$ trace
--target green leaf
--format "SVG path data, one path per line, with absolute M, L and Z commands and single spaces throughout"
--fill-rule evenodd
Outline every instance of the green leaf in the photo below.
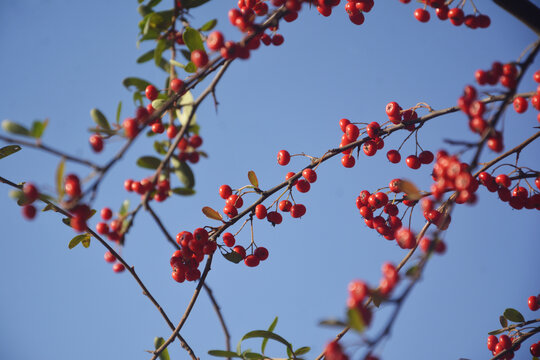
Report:
M 143 79 L 138 78 L 134 77 L 128 77 L 123 80 L 123 85 L 129 90 L 131 86 L 133 86 L 140 92 L 144 92 L 147 86 L 152 84 L 151 83 Z
M 117 108 L 116 115 L 116 123 L 119 124 L 121 115 L 122 105 L 122 101 L 119 101 Z
M 94 122 L 101 128 L 109 130 L 110 126 L 106 118 L 101 111 L 96 108 L 95 108 L 90 111 L 90 114 Z
M 91 237 L 90 234 L 86 234 L 89 236 L 81 240 L 82 245 L 86 248 L 88 248 L 90 245 L 90 241 Z
M 285 345 L 291 351 L 292 351 L 292 347 L 290 343 L 282 337 L 279 335 L 269 331 L 263 330 L 255 330 L 250 332 L 249 332 L 242 337 L 237 346 L 237 352 L 240 352 L 241 348 L 241 344 L 244 340 L 252 338 L 267 338 L 281 343 Z
M 160 39 L 157 43 L 157 45 L 154 52 L 154 61 L 156 65 L 156 66 L 160 66 L 160 64 L 162 57 L 162 53 L 166 50 L 167 44 L 167 43 L 164 39 Z
M 165 342 L 164 338 L 160 337 L 156 337 L 154 340 L 154 345 L 156 350 L 162 346 Z M 160 359 L 161 360 L 170 360 L 170 358 L 167 347 L 160 353 L 159 357 Z
M 195 190 L 191 188 L 185 188 L 177 187 L 170 190 L 175 194 L 185 196 L 193 195 L 195 194 Z
M 250 182 L 254 187 L 258 188 L 259 185 L 257 177 L 254 171 L 250 170 L 248 173 L 248 178 Z
M 41 138 L 48 124 L 48 119 L 47 119 L 42 122 L 38 120 L 34 121 L 30 130 L 30 135 L 35 138 L 37 139 Z
M 238 354 L 236 353 L 231 351 L 219 350 L 211 350 L 207 352 L 209 353 L 207 354 L 218 357 L 224 357 L 239 358 L 243 358 Z
M 154 49 L 151 49 L 139 57 L 136 61 L 138 63 L 143 63 L 152 60 L 154 57 Z
M 170 59 L 169 62 L 173 65 L 178 67 L 183 68 L 186 66 L 173 59 Z
M 336 327 L 341 327 L 341 328 L 349 326 L 348 325 L 348 324 L 338 319 L 326 319 L 319 322 L 319 325 L 323 326 Z
M 222 254 L 224 258 L 231 262 L 236 263 L 234 264 L 240 263 L 243 259 L 241 255 L 234 251 L 233 251 L 229 253 Z
M 252 352 L 246 352 L 242 355 L 244 355 L 244 358 L 249 359 L 265 359 L 266 357 L 264 355 Z
M 365 330 L 365 325 L 362 316 L 360 312 L 357 308 L 351 308 L 347 310 L 348 323 L 349 321 L 349 326 L 354 329 L 361 333 Z
M 188 48 L 191 52 L 195 50 L 200 50 L 205 51 L 204 45 L 202 40 L 201 35 L 196 29 L 190 27 L 186 27 L 182 35 L 185 43 Z
M 183 0 L 182 3 L 183 8 L 186 9 L 194 8 L 202 5 L 211 0 Z
M 512 308 L 508 308 L 504 311 L 503 315 L 505 318 L 513 322 L 520 323 L 520 322 L 524 322 L 525 320 L 522 314 L 518 311 Z
M 18 205 L 20 206 L 24 205 L 26 201 L 26 197 L 25 197 L 23 192 L 19 190 L 12 190 L 9 192 L 9 196 L 15 200 L 16 200 Z
M 167 73 L 170 73 L 170 66 L 169 62 L 162 57 L 157 65 L 160 68 Z M 167 85 L 169 82 L 170 81 L 167 81 Z
M 58 197 L 58 201 L 62 200 L 65 194 L 64 184 L 63 183 L 65 167 L 65 158 L 62 158 L 57 167 L 55 176 L 56 190 Z
M 135 105 L 138 100 L 139 102 L 139 106 L 144 106 L 144 103 L 142 94 L 139 92 L 134 92 L 133 95 L 133 100 Z
M 42 212 L 50 211 L 51 210 L 56 211 L 56 208 L 51 204 L 47 204 L 42 210 Z
M 184 68 L 184 70 L 188 73 L 195 73 L 197 71 L 197 67 L 190 61 Z
M 119 216 L 124 216 L 128 213 L 130 204 L 130 201 L 126 199 L 122 204 L 120 209 L 119 212 Z
M 152 106 L 154 109 L 158 109 L 167 101 L 162 99 L 157 99 L 152 101 Z
M 416 278 L 417 278 L 419 274 L 419 270 L 420 270 L 417 264 L 414 265 L 408 268 L 405 274 L 407 277 Z
M 302 355 L 307 353 L 312 349 L 309 347 L 305 346 L 297 349 L 294 353 L 297 356 Z
M 378 308 L 382 302 L 385 298 L 379 291 L 374 291 L 371 296 L 374 306 Z
M 6 119 L 7 120 L 3 120 L 1 125 L 3 130 L 10 133 L 20 135 L 26 136 L 30 136 L 30 131 L 25 127 L 19 124 Z
M 68 245 L 68 249 L 72 249 L 80 243 L 83 242 L 83 246 L 88 247 L 90 242 L 90 234 L 86 233 L 84 234 L 82 234 L 78 235 L 71 239 L 71 240 Z M 88 245 L 84 245 L 86 241 Z
M 158 140 L 154 141 L 154 148 L 158 154 L 165 155 L 167 152 L 170 145 L 170 144 L 167 140 L 161 141 L 156 141 Z
M 209 207 L 206 206 L 202 208 L 202 210 L 203 214 L 207 217 L 214 220 L 221 220 L 223 219 L 220 213 L 215 210 Z
M 18 145 L 10 145 L 0 148 L 0 159 L 4 158 L 10 155 L 21 150 L 21 147 Z
M 187 91 L 179 100 L 177 104 L 181 106 L 181 109 L 177 109 L 176 114 L 182 126 L 186 125 L 193 111 L 193 107 L 194 99 L 191 91 Z M 193 117 L 190 123 L 190 127 L 196 124 L 196 114 L 193 114 Z
M 139 166 L 143 168 L 150 169 L 156 169 L 160 166 L 161 160 L 155 157 L 151 156 L 143 156 L 138 159 L 136 163 Z
M 184 162 L 180 162 L 177 158 L 171 158 L 171 163 L 173 167 L 175 174 L 184 185 L 188 188 L 193 188 L 195 184 L 195 181 L 193 173 L 190 167 Z
M 215 27 L 217 23 L 217 19 L 212 19 L 204 24 L 199 30 L 202 31 L 207 31 L 211 30 Z
M 278 317 L 276 316 L 273 321 L 269 327 L 267 331 L 272 332 L 275 328 L 277 324 L 278 320 Z M 261 351 L 263 355 L 268 341 L 268 338 L 264 338 L 261 345 Z
M 501 326 L 504 328 L 508 326 L 508 322 L 506 318 L 504 316 L 500 316 L 499 319 Z
M 505 331 L 501 329 L 498 330 L 495 330 L 488 333 L 488 335 L 497 335 Z

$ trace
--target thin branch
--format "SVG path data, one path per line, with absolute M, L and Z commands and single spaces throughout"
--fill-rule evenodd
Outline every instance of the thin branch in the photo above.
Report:
M 529 1 L 527 0 L 493 0 L 495 3 L 514 16 L 523 23 L 540 36 L 540 9 Z
M 151 215 L 160 229 L 167 239 L 176 249 L 180 250 L 180 246 L 177 244 L 173 238 L 165 228 L 161 220 L 150 206 L 149 204 L 146 204 L 146 209 Z
M 17 139 L 5 136 L 0 133 L 0 140 L 10 143 L 13 143 L 22 145 L 42 150 L 49 153 L 65 158 L 66 160 L 88 166 L 97 171 L 102 171 L 102 168 L 98 165 L 88 160 L 84 159 L 68 154 L 37 141 L 33 142 Z
M 227 351 L 231 351 L 230 340 L 230 334 L 226 325 L 225 321 L 221 312 L 221 309 L 216 300 L 210 287 L 205 283 L 203 285 L 209 297 L 215 311 L 218 317 L 220 323 L 222 327 L 224 333 L 226 345 L 226 349 Z

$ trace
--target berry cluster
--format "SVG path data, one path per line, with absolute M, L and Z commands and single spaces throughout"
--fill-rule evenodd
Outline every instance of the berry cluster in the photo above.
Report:
M 507 203 L 513 208 L 519 210 L 524 208 L 529 209 L 535 209 L 540 210 L 540 193 L 537 191 L 540 190 L 540 175 L 536 178 L 535 183 L 538 190 L 534 190 L 531 186 L 531 195 L 526 188 L 519 186 L 519 182 L 512 190 L 512 181 L 508 175 L 504 174 L 500 174 L 495 177 L 486 172 L 481 172 L 478 177 L 481 184 L 485 186 L 490 192 L 497 192 L 500 200 Z
M 96 231 L 98 234 L 107 236 L 108 240 L 122 245 L 125 231 L 126 231 L 124 223 L 125 216 L 119 216 L 113 219 L 113 214 L 110 208 L 106 207 L 101 210 L 100 216 L 103 221 L 96 223 Z M 106 222 L 111 220 L 109 223 Z
M 22 193 L 24 198 L 22 202 L 24 204 L 22 208 L 22 213 L 25 218 L 29 220 L 33 219 L 36 215 L 36 208 L 32 203 L 39 197 L 39 193 L 36 186 L 31 183 L 27 183 L 23 186 Z
M 216 242 L 209 240 L 209 234 L 204 228 L 196 228 L 193 232 L 183 231 L 177 234 L 176 239 L 177 243 L 181 246 L 181 249 L 174 252 L 170 260 L 171 267 L 173 268 L 172 275 L 173 279 L 178 282 L 181 283 L 185 281 L 194 281 L 200 278 L 201 273 L 198 267 L 203 260 L 205 255 L 213 254 L 217 247 Z
M 368 156 L 374 156 L 376 152 L 384 147 L 384 140 L 379 136 L 381 127 L 378 122 L 371 122 L 364 128 L 362 128 L 362 133 L 356 124 L 350 122 L 350 120 L 344 118 L 339 121 L 339 126 L 343 133 L 339 147 L 343 147 L 355 142 L 361 134 L 365 134 L 370 138 L 364 142 L 362 148 L 364 153 Z M 342 152 L 344 154 L 341 160 L 342 165 L 347 168 L 352 168 L 355 164 L 355 159 L 352 155 L 352 147 Z
M 466 15 L 461 7 L 449 8 L 447 4 L 445 4 L 445 0 L 423 0 L 419 2 L 424 3 L 424 7 L 416 9 L 413 14 L 418 21 L 425 23 L 430 20 L 430 13 L 426 10 L 427 6 L 434 8 L 437 16 L 440 20 L 448 20 L 455 26 L 460 26 L 463 24 L 472 29 L 483 28 L 488 28 L 491 23 L 490 17 L 486 15 L 478 13 L 476 9 L 475 9 L 473 14 Z M 406 4 L 410 2 L 410 0 L 400 0 L 400 2 Z M 464 2 L 460 3 L 464 5 Z
M 153 199 L 158 202 L 161 202 L 168 198 L 171 190 L 170 185 L 170 181 L 165 178 L 159 181 L 154 185 L 150 178 L 146 178 L 139 181 L 135 181 L 132 179 L 128 179 L 124 181 L 124 187 L 126 191 L 130 192 L 134 192 L 142 196 L 149 192 L 150 192 L 149 199 Z
M 506 350 L 510 350 L 512 348 L 515 338 L 510 338 L 508 335 L 504 334 L 500 335 L 498 339 L 495 335 L 490 335 L 487 340 L 487 346 L 494 356 Z M 503 359 L 509 360 L 514 358 L 514 351 L 512 350 L 507 352 L 504 357 L 500 357 Z M 514 350 L 518 350 L 520 347 L 520 345 L 517 345 Z

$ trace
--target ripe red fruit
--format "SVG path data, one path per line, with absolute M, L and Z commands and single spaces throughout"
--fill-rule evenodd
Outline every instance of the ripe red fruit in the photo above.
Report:
M 285 166 L 286 165 L 290 162 L 290 155 L 288 151 L 284 150 L 280 150 L 278 153 L 277 157 L 277 161 L 279 165 Z
M 228 199 L 232 194 L 232 190 L 230 186 L 228 185 L 222 185 L 219 189 L 219 194 L 222 199 Z
M 180 79 L 176 78 L 172 80 L 171 79 L 170 86 L 171 90 L 172 90 L 177 93 L 179 93 L 182 89 L 184 85 L 184 82 Z
M 152 124 L 151 128 L 154 133 L 159 134 L 163 133 L 166 130 L 161 122 L 157 122 Z
M 362 12 L 358 12 L 351 15 L 349 15 L 349 17 L 350 21 L 356 25 L 361 25 L 364 23 L 365 19 L 365 18 Z
M 399 246 L 404 249 L 411 249 L 414 247 L 416 242 L 415 237 L 410 229 L 406 228 L 401 228 L 395 233 L 396 240 Z
M 138 133 L 138 126 L 136 120 L 132 118 L 126 118 L 123 122 L 123 126 L 125 134 L 126 137 L 131 138 L 129 139 L 135 138 Z
M 145 94 L 147 98 L 151 101 L 155 100 L 158 96 L 159 93 L 157 89 L 152 85 L 148 85 L 145 90 Z
M 265 206 L 261 204 L 258 204 L 255 208 L 255 214 L 258 219 L 264 219 L 267 215 L 267 210 Z
M 434 156 L 432 152 L 427 150 L 423 150 L 418 156 L 418 158 L 422 164 L 429 164 L 434 160 Z
M 447 6 L 445 5 L 438 7 L 435 11 L 438 18 L 443 21 L 448 19 L 448 12 L 449 10 Z
M 96 224 L 96 230 L 99 234 L 106 235 L 109 233 L 109 228 L 106 222 L 100 222 Z
M 416 156 L 415 155 L 411 155 L 406 158 L 406 163 L 408 167 L 412 169 L 416 169 L 420 168 L 421 164 L 421 163 L 420 159 Z
M 172 273 L 172 278 L 179 283 L 181 283 L 185 281 L 186 280 L 185 273 L 179 269 L 175 269 Z
M 269 255 L 269 253 L 267 249 L 263 247 L 257 247 L 259 248 L 255 249 L 254 254 L 260 261 L 263 261 L 267 259 Z
M 81 190 L 79 178 L 75 175 L 73 174 L 69 174 L 71 175 L 66 176 L 64 189 L 65 187 L 65 193 L 69 196 L 73 197 L 77 197 L 81 195 Z
M 234 195 L 231 195 L 227 198 L 226 203 L 229 206 L 233 206 L 238 209 L 239 207 L 240 209 L 243 205 L 243 199 L 237 195 L 236 194 L 232 194 Z
M 350 124 L 346 126 L 346 130 L 345 133 L 349 141 L 352 142 L 356 141 L 359 135 L 359 130 L 357 126 L 353 124 Z
M 390 117 L 396 117 L 400 115 L 400 107 L 397 102 L 391 102 L 386 105 L 386 110 L 385 108 L 386 114 Z
M 103 220 L 110 220 L 112 217 L 112 210 L 110 208 L 106 207 L 101 210 L 100 215 Z
M 239 214 L 238 213 L 237 208 L 231 205 L 226 205 L 223 210 L 224 213 L 230 218 L 232 218 Z
M 206 52 L 203 50 L 197 49 L 192 51 L 191 56 L 191 60 L 194 65 L 198 68 L 200 68 L 205 67 L 208 63 L 208 56 Z
M 414 15 L 417 20 L 424 23 L 429 21 L 430 17 L 430 16 L 429 12 L 424 9 L 420 8 L 419 8 L 414 11 Z
M 400 162 L 401 158 L 401 157 L 400 153 L 396 150 L 389 150 L 387 153 L 387 157 L 390 162 L 395 164 Z
M 487 348 L 491 351 L 495 351 L 495 348 L 498 342 L 498 340 L 496 336 L 492 335 L 489 335 L 487 341 Z
M 344 118 L 340 120 L 339 123 L 341 129 L 344 133 L 346 132 L 346 128 L 350 123 L 351 122 L 347 119 Z
M 188 140 L 188 144 L 194 148 L 197 148 L 201 146 L 203 142 L 203 138 L 196 134 L 193 134 Z
M 222 235 L 222 239 L 225 245 L 229 247 L 230 247 L 234 246 L 235 242 L 235 238 L 232 233 L 227 232 Z
M 116 261 L 116 259 L 114 255 L 110 252 L 108 251 L 104 254 L 104 258 L 106 262 L 112 263 Z
M 26 200 L 24 204 L 29 205 L 32 203 L 38 198 L 39 194 L 37 189 L 35 185 L 31 183 L 26 183 L 23 188 L 23 192 Z
M 288 200 L 283 200 L 281 201 L 280 201 L 278 206 L 281 211 L 285 212 L 289 212 L 292 206 L 292 203 Z
M 281 214 L 275 211 L 274 211 L 267 213 L 267 220 L 275 226 L 276 225 L 281 223 L 282 222 L 282 218 Z
M 35 217 L 36 213 L 36 208 L 32 205 L 25 205 L 24 207 L 23 205 L 22 211 L 23 217 L 24 217 L 29 220 L 33 219 Z
M 377 146 L 374 142 L 373 140 L 369 140 L 364 143 L 362 148 L 364 153 L 368 156 L 372 156 L 376 154 L 377 150 Z
M 238 245 L 233 248 L 233 251 L 237 253 L 244 259 L 246 256 L 246 252 L 244 247 L 240 245 Z
M 80 216 L 72 216 L 70 220 L 70 225 L 75 231 L 79 232 L 83 232 L 86 228 L 86 220 L 84 217 Z
M 341 160 L 342 165 L 347 168 L 352 168 L 355 164 L 355 159 L 353 156 L 347 155 L 343 155 L 342 159 Z
M 536 343 L 531 345 L 530 348 L 530 352 L 532 356 L 540 357 L 540 342 L 538 342 Z
M 272 44 L 276 46 L 279 46 L 283 44 L 284 42 L 284 37 L 280 34 L 274 34 L 272 38 Z
M 124 271 L 125 269 L 124 265 L 121 263 L 115 263 L 113 266 L 113 271 L 116 273 L 120 273 Z
M 218 51 L 224 44 L 224 38 L 223 34 L 219 31 L 214 31 L 208 35 L 207 41 L 206 41 L 208 48 L 214 51 Z
M 528 306 L 531 311 L 537 311 L 540 307 L 540 299 L 536 296 L 530 296 L 528 299 Z
M 528 107 L 528 103 L 526 99 L 520 96 L 514 99 L 513 104 L 514 108 L 517 113 L 523 113 L 526 111 Z
M 303 179 L 301 179 L 297 181 L 296 188 L 299 192 L 304 193 L 308 192 L 310 189 L 310 183 L 307 181 Z
M 253 255 L 248 255 L 248 256 L 244 258 L 244 263 L 249 267 L 255 267 L 259 265 L 260 261 L 260 260 L 257 256 Z
M 90 136 L 89 141 L 90 144 L 94 152 L 98 153 L 102 151 L 103 149 L 103 138 L 98 134 L 94 134 Z
M 317 180 L 317 176 L 316 172 L 312 169 L 308 168 L 303 170 L 302 175 L 309 183 L 313 183 Z
M 495 179 L 495 181 L 497 184 L 506 188 L 510 187 L 511 183 L 511 179 L 505 174 L 499 174 Z
M 302 204 L 296 204 L 292 206 L 290 210 L 290 213 L 293 218 L 299 218 L 303 216 L 306 212 L 306 209 L 304 205 Z

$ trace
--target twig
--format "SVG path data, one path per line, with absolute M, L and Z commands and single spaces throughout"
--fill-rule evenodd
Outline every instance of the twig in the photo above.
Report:
M 231 351 L 230 340 L 230 334 L 226 325 L 225 321 L 221 312 L 220 306 L 218 305 L 216 300 L 210 287 L 205 283 L 203 285 L 212 303 L 214 310 L 215 310 L 224 333 L 227 351 Z

